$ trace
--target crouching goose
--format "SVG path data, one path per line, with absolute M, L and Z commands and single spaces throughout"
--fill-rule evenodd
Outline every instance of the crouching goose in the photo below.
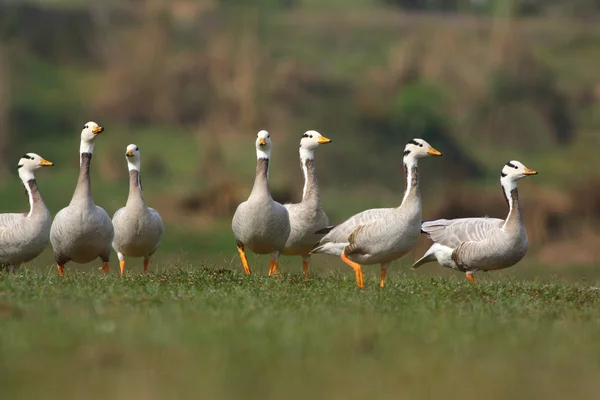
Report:
M 528 246 L 528 241 L 518 196 L 517 181 L 526 176 L 538 174 L 517 161 L 510 161 L 502 168 L 500 181 L 509 210 L 506 220 L 495 218 L 465 218 L 449 220 L 445 219 L 423 222 L 422 229 L 434 243 L 427 251 L 411 268 L 415 269 L 428 262 L 437 260 L 441 266 L 465 272 L 467 280 L 474 281 L 473 273 L 479 270 L 485 271 L 506 268 L 515 264 L 525 256 Z
M 37 169 L 47 166 L 53 166 L 52 162 L 47 161 L 35 153 L 27 153 L 18 162 L 18 173 L 29 200 L 30 208 L 29 213 L 8 213 L 0 214 L 0 267 L 18 268 L 21 264 L 34 259 L 40 254 L 48 244 L 51 221 L 51 216 L 40 194 L 34 174 Z
M 253 188 L 248 199 L 237 207 L 232 220 L 232 230 L 234 234 L 239 254 L 246 274 L 251 274 L 251 270 L 248 264 L 245 249 L 246 247 L 257 254 L 271 254 L 269 275 L 277 275 L 278 259 L 290 233 L 290 226 L 288 210 L 282 205 L 272 199 L 269 188 L 268 179 L 271 144 L 270 134 L 265 129 L 258 132 L 255 144 L 257 157 L 256 175 Z
M 406 187 L 402 202 L 398 208 L 386 208 L 366 210 L 351 217 L 341 224 L 318 232 L 328 232 L 314 247 L 311 253 L 324 253 L 340 256 L 344 262 L 354 269 L 356 276 L 357 286 L 363 289 L 364 283 L 361 264 L 370 265 L 379 263 L 381 267 L 381 274 L 380 287 L 384 287 L 387 269 L 392 262 L 406 254 L 415 243 L 420 232 L 421 218 L 421 200 L 420 196 L 417 163 L 419 159 L 428 156 L 441 156 L 441 153 L 433 148 L 424 139 L 412 139 L 405 147 L 403 159 L 406 181 Z
M 143 198 L 140 171 L 140 152 L 138 146 L 131 144 L 126 149 L 126 156 L 129 172 L 129 194 L 126 205 L 115 213 L 112 220 L 115 232 L 113 242 L 113 248 L 117 253 L 120 263 L 121 275 L 124 275 L 125 265 L 125 256 L 132 257 L 144 257 L 143 271 L 146 272 L 150 257 L 158 248 L 164 232 L 163 222 L 158 212 L 147 206 Z
M 310 253 L 314 244 L 322 238 L 323 234 L 315 234 L 316 231 L 328 227 L 329 219 L 321 207 L 318 182 L 315 172 L 314 159 L 314 151 L 319 145 L 330 143 L 331 140 L 323 136 L 318 131 L 311 130 L 304 133 L 300 142 L 300 163 L 305 178 L 302 201 L 295 204 L 283 204 L 288 209 L 291 230 L 282 255 L 298 255 L 303 257 L 303 269 L 304 275 L 308 276 L 308 270 L 310 258 Z
M 94 122 L 89 122 L 84 125 L 81 133 L 80 154 L 80 170 L 77 185 L 69 205 L 57 213 L 51 226 L 50 239 L 53 249 L 59 275 L 64 276 L 64 265 L 69 261 L 80 263 L 88 263 L 98 257 L 102 259 L 104 274 L 108 273 L 112 239 L 114 234 L 112 222 L 105 210 L 94 203 L 91 193 L 90 168 L 95 139 L 104 130 Z

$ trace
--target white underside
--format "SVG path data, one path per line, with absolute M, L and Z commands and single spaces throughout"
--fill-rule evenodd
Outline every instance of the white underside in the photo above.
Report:
M 415 268 L 427 262 L 433 261 L 433 257 L 442 266 L 448 268 L 454 269 L 458 269 L 458 267 L 452 259 L 452 254 L 454 249 L 447 246 L 442 245 L 438 243 L 434 243 L 428 250 L 420 260 L 415 263 Z M 425 262 L 421 262 L 422 259 Z

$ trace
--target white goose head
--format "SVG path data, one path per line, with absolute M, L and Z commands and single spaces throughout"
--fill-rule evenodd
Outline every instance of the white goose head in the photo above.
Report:
M 269 132 L 265 130 L 258 131 L 257 138 L 255 143 L 257 154 L 257 158 L 262 159 L 269 159 L 270 155 L 271 147 L 272 145 Z
M 314 150 L 320 145 L 329 143 L 333 142 L 331 140 L 323 136 L 318 132 L 314 130 L 309 130 L 304 133 L 301 139 L 300 144 L 300 155 L 302 159 L 310 159 L 314 158 Z
M 47 166 L 53 166 L 53 163 L 44 159 L 36 153 L 27 153 L 20 159 L 18 163 L 18 167 L 19 175 L 23 182 L 27 182 L 30 180 L 35 179 L 34 172 L 38 169 Z
M 406 144 L 403 155 L 406 163 L 414 163 L 417 159 L 429 156 L 441 156 L 442 154 L 423 139 L 416 138 L 411 140 Z
M 81 133 L 81 138 L 80 153 L 93 153 L 94 142 L 97 137 L 100 133 L 104 131 L 104 128 L 100 126 L 96 123 L 92 121 L 85 123 Z
M 131 144 L 127 146 L 125 154 L 128 166 L 129 171 L 134 170 L 140 171 L 140 153 L 139 148 L 136 144 Z
M 538 174 L 537 172 L 528 168 L 520 162 L 515 160 L 513 160 L 506 163 L 506 165 L 502 168 L 500 181 L 505 190 L 508 196 L 511 191 L 516 188 L 516 182 L 521 179 L 525 177 L 530 175 L 534 175 Z

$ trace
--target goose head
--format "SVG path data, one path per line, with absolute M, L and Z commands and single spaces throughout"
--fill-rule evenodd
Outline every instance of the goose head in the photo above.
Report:
M 405 159 L 415 159 L 422 158 L 428 156 L 441 156 L 442 154 L 423 139 L 416 138 L 412 139 L 406 144 L 403 155 Z
M 324 144 L 331 143 L 331 140 L 323 136 L 318 132 L 314 130 L 309 130 L 304 133 L 301 139 L 300 144 L 300 155 L 302 159 L 310 159 L 314 158 L 314 150 L 320 145 Z
M 104 131 L 104 128 L 100 126 L 96 123 L 92 121 L 85 124 L 81 132 L 81 140 L 80 153 L 93 153 L 93 148 L 94 142 L 99 134 Z
M 269 132 L 265 130 L 258 131 L 257 138 L 255 143 L 257 154 L 257 158 L 267 159 L 270 158 L 270 153 L 272 145 Z
M 129 170 L 135 170 L 139 171 L 140 169 L 140 153 L 139 148 L 136 144 L 131 144 L 127 146 L 125 154 L 128 165 Z
M 48 166 L 53 166 L 52 162 L 46 160 L 37 154 L 35 153 L 27 153 L 19 160 L 18 165 L 19 175 L 24 183 L 25 182 L 34 179 L 34 172 L 38 169 Z
M 501 180 L 515 182 L 525 177 L 530 175 L 534 175 L 539 174 L 533 170 L 528 168 L 520 162 L 515 160 L 513 160 L 506 163 L 502 169 L 501 174 Z

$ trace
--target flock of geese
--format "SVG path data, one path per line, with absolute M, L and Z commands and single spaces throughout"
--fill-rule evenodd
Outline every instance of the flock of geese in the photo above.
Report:
M 120 262 L 121 275 L 125 273 L 125 257 L 144 257 L 144 273 L 151 255 L 157 250 L 164 232 L 164 227 L 160 215 L 154 210 L 146 205 L 143 198 L 140 174 L 140 149 L 134 144 L 128 145 L 125 154 L 130 176 L 130 184 L 129 195 L 125 206 L 117 211 L 111 220 L 106 211 L 94 203 L 91 193 L 90 169 L 95 140 L 105 130 L 94 122 L 87 122 L 81 132 L 80 155 L 80 172 L 75 190 L 69 205 L 58 212 L 53 220 L 39 192 L 34 173 L 37 169 L 54 164 L 33 153 L 28 153 L 19 160 L 18 171 L 30 203 L 30 210 L 28 214 L 0 214 L 0 265 L 14 270 L 22 264 L 35 258 L 51 243 L 59 275 L 64 276 L 64 267 L 67 262 L 88 263 L 99 257 L 102 261 L 104 273 L 108 273 L 111 247 L 116 251 Z
M 470 281 L 474 280 L 472 273 L 506 268 L 514 265 L 526 255 L 528 242 L 518 195 L 517 180 L 537 173 L 517 161 L 511 161 L 502 167 L 500 182 L 508 205 L 508 214 L 505 220 L 494 218 L 469 218 L 422 221 L 422 208 L 419 188 L 418 161 L 422 158 L 442 155 L 423 139 L 412 139 L 407 143 L 403 153 L 406 187 L 401 204 L 395 208 L 369 209 L 352 216 L 338 225 L 331 225 L 321 206 L 314 157 L 315 148 L 332 141 L 313 130 L 305 132 L 300 141 L 300 163 L 305 178 L 301 203 L 281 204 L 273 200 L 269 187 L 269 166 L 272 144 L 269 132 L 261 129 L 255 141 L 257 160 L 255 181 L 249 197 L 237 207 L 232 220 L 232 228 L 245 274 L 252 274 L 245 251 L 271 255 L 269 275 L 277 275 L 279 256 L 284 255 L 302 256 L 304 274 L 308 276 L 310 258 L 315 252 L 338 256 L 355 271 L 357 287 L 364 288 L 362 265 L 381 264 L 380 286 L 384 287 L 387 270 L 391 263 L 408 253 L 421 233 L 426 233 L 433 243 L 424 255 L 412 265 L 412 269 L 434 260 L 444 267 L 464 272 Z M 158 250 L 165 229 L 159 213 L 146 205 L 143 197 L 140 170 L 140 150 L 134 143 L 127 146 L 125 155 L 129 172 L 129 194 L 126 204 L 110 218 L 105 210 L 94 203 L 91 192 L 90 169 L 95 140 L 105 130 L 94 122 L 87 122 L 81 131 L 79 176 L 71 202 L 52 218 L 39 192 L 34 173 L 38 169 L 54 164 L 33 153 L 28 153 L 19 160 L 18 171 L 30 203 L 30 211 L 26 214 L 0 214 L 0 265 L 12 269 L 39 256 L 50 242 L 59 274 L 63 276 L 66 262 L 87 263 L 100 257 L 104 274 L 108 273 L 111 249 L 117 253 L 121 274 L 125 273 L 125 257 L 142 258 L 145 273 L 151 256 Z
M 366 210 L 352 216 L 340 224 L 330 226 L 328 218 L 321 206 L 314 162 L 314 152 L 317 147 L 332 141 L 313 130 L 304 133 L 300 142 L 300 163 L 305 178 L 302 202 L 295 204 L 281 204 L 273 200 L 268 186 L 269 166 L 272 145 L 269 132 L 261 130 L 256 139 L 257 164 L 254 185 L 248 199 L 237 207 L 232 222 L 232 228 L 243 267 L 247 274 L 252 274 L 245 252 L 246 248 L 257 254 L 271 254 L 269 275 L 277 275 L 279 255 L 297 255 L 302 257 L 304 274 L 308 276 L 308 268 L 311 254 L 322 253 L 338 256 L 355 271 L 357 287 L 364 288 L 362 265 L 380 264 L 381 272 L 380 287 L 384 287 L 387 270 L 391 263 L 405 255 L 415 244 L 420 233 L 426 233 L 433 243 L 424 255 L 411 267 L 415 269 L 428 262 L 436 261 L 442 266 L 464 272 L 470 281 L 474 281 L 473 274 L 479 270 L 487 271 L 506 268 L 514 265 L 526 255 L 528 241 L 518 196 L 517 181 L 523 177 L 538 174 L 517 161 L 510 161 L 502 168 L 500 180 L 509 209 L 506 219 L 481 218 L 442 219 L 423 222 L 418 170 L 418 159 L 442 154 L 422 139 L 412 139 L 407 143 L 403 153 L 406 187 L 401 204 L 395 208 L 380 208 Z

